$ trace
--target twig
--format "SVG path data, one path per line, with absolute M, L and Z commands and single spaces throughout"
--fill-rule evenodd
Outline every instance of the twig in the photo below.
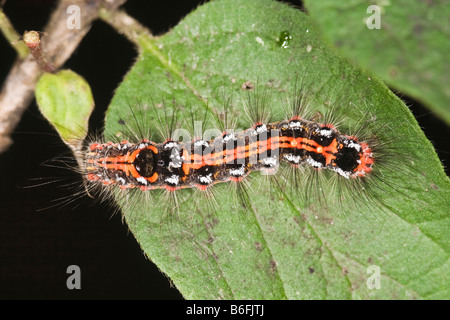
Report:
M 20 36 L 19 35 L 14 28 L 8 18 L 0 8 L 0 30 L 1 32 L 16 51 L 18 55 L 21 59 L 25 58 L 28 54 L 28 50 L 27 48 L 23 43 L 19 41 Z
M 43 40 L 42 45 L 46 55 L 46 59 L 56 70 L 60 68 L 70 56 L 76 48 L 90 28 L 92 21 L 96 19 L 101 8 L 108 10 L 115 10 L 127 0 L 61 0 L 52 15 L 44 31 L 47 35 Z M 6 150 L 12 142 L 10 135 L 19 121 L 24 111 L 32 99 L 35 86 L 40 76 L 43 72 L 32 55 L 28 55 L 22 59 L 20 57 L 16 60 L 7 77 L 0 92 L 0 153 Z M 72 5 L 79 6 L 81 15 L 79 28 L 69 28 L 67 24 L 68 15 L 67 8 Z
M 141 46 L 138 39 L 142 37 L 153 38 L 153 36 L 151 33 L 146 27 L 142 25 L 132 17 L 122 10 L 109 10 L 101 9 L 99 13 L 99 18 L 105 22 L 109 24 L 114 28 L 121 34 L 125 36 L 129 41 L 135 44 L 139 50 Z

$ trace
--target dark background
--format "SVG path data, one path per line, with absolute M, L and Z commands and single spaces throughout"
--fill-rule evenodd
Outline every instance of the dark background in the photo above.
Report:
M 56 198 L 67 196 L 67 190 L 56 183 L 29 189 L 25 185 L 43 183 L 32 178 L 61 177 L 61 173 L 41 164 L 47 160 L 68 152 L 67 148 L 59 142 L 55 133 L 39 113 L 34 100 L 13 135 L 14 145 L 4 154 L 0 155 L 0 298 L 7 299 L 158 299 L 182 299 L 179 292 L 171 286 L 169 281 L 142 253 L 136 241 L 121 220 L 120 214 L 113 214 L 113 210 L 107 206 L 93 203 L 86 198 L 68 206 L 38 211 L 51 205 Z M 137 54 L 131 43 L 103 22 L 97 21 L 63 68 L 69 68 L 86 78 L 92 89 L 96 106 L 91 122 L 91 128 L 101 128 L 104 113 L 115 89 L 131 66 Z M 124 6 L 125 10 L 157 35 L 165 33 L 191 11 L 204 1 L 185 0 L 147 1 L 129 0 Z M 19 33 L 28 30 L 42 30 L 55 4 L 53 0 L 7 0 L 3 8 Z M 444 164 L 449 164 L 449 144 L 450 129 L 419 104 L 405 96 L 400 96 L 410 107 L 430 140 L 434 142 L 439 155 Z M 15 58 L 15 52 L 0 35 L 0 82 L 4 80 Z M 81 290 L 67 290 L 67 267 L 74 264 L 81 268 Z M 77 176 L 73 174 L 66 181 L 76 180 Z M 302 3 L 293 1 L 298 7 Z M 65 175 L 72 174 L 64 170 Z

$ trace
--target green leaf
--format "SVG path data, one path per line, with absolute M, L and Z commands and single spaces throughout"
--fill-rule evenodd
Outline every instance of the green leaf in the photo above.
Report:
M 366 299 L 449 298 L 449 235 L 450 183 L 435 152 L 406 106 L 380 81 L 335 55 L 320 39 L 308 16 L 284 4 L 267 0 L 247 1 L 229 0 L 210 2 L 198 8 L 167 34 L 156 39 L 144 34 L 136 36 L 140 46 L 139 58 L 117 90 L 107 114 L 106 135 L 107 139 L 130 138 L 126 133 L 132 126 L 154 133 L 160 118 L 163 126 L 170 124 L 175 108 L 181 109 L 177 117 L 201 119 L 203 113 L 220 116 L 223 104 L 228 107 L 228 114 L 237 120 L 237 127 L 244 129 L 253 124 L 244 121 L 247 96 L 241 86 L 250 82 L 258 86 L 250 95 L 250 100 L 265 101 L 275 121 L 284 119 L 290 95 L 303 83 L 313 108 L 319 115 L 332 108 L 347 116 L 344 122 L 355 123 L 366 113 L 374 114 L 373 123 L 379 129 L 381 142 L 391 142 L 409 156 L 397 157 L 393 167 L 374 180 L 380 190 L 374 194 L 362 195 L 366 190 L 353 192 L 353 196 L 341 200 L 342 207 L 322 206 L 315 189 L 306 182 L 299 194 L 310 192 L 312 201 L 277 191 L 277 186 L 266 177 L 252 172 L 248 191 L 251 207 L 243 207 L 237 198 L 233 184 L 221 183 L 212 187 L 213 197 L 186 188 L 169 194 L 136 190 L 130 193 L 119 192 L 116 198 L 130 228 L 146 255 L 166 274 L 185 297 L 191 299 Z M 332 203 L 337 196 L 332 184 L 315 182 L 324 190 L 323 201 Z M 373 281 L 371 265 L 379 267 L 381 276 L 380 289 L 370 289 L 367 283 Z M 354 206 L 357 198 L 367 200 L 367 206 Z M 297 178 L 303 183 L 301 171 Z
M 87 135 L 88 129 L 88 121 L 94 107 L 94 103 L 93 98 L 89 84 L 82 77 L 70 70 L 62 70 L 55 74 L 44 73 L 39 80 L 36 86 L 35 95 L 40 111 L 55 128 L 62 139 L 73 151 L 77 151 L 81 149 L 83 141 Z
M 450 124 L 450 89 L 447 84 L 449 83 L 450 67 L 448 60 L 450 29 L 449 17 L 450 13 L 450 7 L 446 1 L 377 1 L 369 2 L 361 0 L 343 1 L 314 1 L 306 0 L 305 5 L 311 17 L 319 28 L 324 37 L 337 48 L 339 52 L 355 61 L 386 81 L 389 85 L 423 103 L 440 118 Z M 369 19 L 369 25 L 372 25 L 375 12 L 371 10 L 367 13 L 369 5 L 377 5 L 380 10 L 380 29 L 368 29 L 365 19 Z

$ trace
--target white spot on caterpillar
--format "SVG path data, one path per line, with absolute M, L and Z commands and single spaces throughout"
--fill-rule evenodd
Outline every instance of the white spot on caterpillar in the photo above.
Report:
M 244 166 L 242 166 L 238 169 L 230 169 L 229 171 L 230 175 L 235 176 L 243 176 L 245 172 L 245 170 Z
M 289 124 L 289 128 L 294 129 L 296 129 L 301 128 L 301 124 L 300 121 L 294 120 L 295 121 L 290 121 Z
M 285 157 L 284 158 L 288 161 L 292 163 L 299 164 L 301 159 L 301 157 L 299 156 L 295 156 L 292 154 L 287 154 L 283 156 Z
M 142 184 L 147 185 L 147 181 L 146 179 L 142 177 L 139 177 L 135 179 Z
M 213 182 L 212 178 L 212 174 L 208 174 L 207 176 L 201 176 L 199 177 L 199 181 L 204 184 L 211 184 Z
M 256 127 L 256 133 L 259 134 L 263 132 L 266 132 L 267 130 L 267 126 L 264 124 L 261 125 Z
M 235 140 L 235 136 L 232 132 L 231 134 L 225 134 L 223 137 L 223 141 L 226 142 L 230 141 L 231 140 Z
M 276 156 L 271 157 L 265 158 L 261 160 L 262 163 L 267 166 L 274 167 L 278 165 L 278 162 Z
M 309 53 L 310 51 L 311 53 L 312 47 L 311 45 L 307 45 L 306 51 Z
M 307 157 L 306 162 L 309 164 L 313 167 L 317 168 L 321 168 L 323 166 L 322 163 L 316 161 L 310 158 L 308 158 Z
M 327 128 L 328 129 L 321 129 L 319 132 L 320 135 L 324 137 L 329 138 L 331 137 L 332 132 L 331 130 Z
M 174 185 L 178 185 L 179 183 L 179 177 L 177 175 L 173 175 L 169 177 L 164 180 L 166 182 L 169 184 Z
M 178 144 L 172 141 L 169 142 L 168 142 L 164 145 L 164 149 L 170 149 L 176 147 Z
M 345 171 L 338 167 L 333 167 L 332 169 L 340 175 L 348 179 L 349 179 L 350 173 L 350 172 Z
M 208 147 L 209 145 L 206 141 L 202 140 L 198 140 L 194 142 L 194 147 L 196 147 L 203 146 Z
M 348 148 L 353 148 L 357 151 L 360 152 L 361 148 L 361 146 L 359 144 L 354 142 L 355 141 L 349 140 L 351 141 L 346 141 L 346 143 L 345 143 Z

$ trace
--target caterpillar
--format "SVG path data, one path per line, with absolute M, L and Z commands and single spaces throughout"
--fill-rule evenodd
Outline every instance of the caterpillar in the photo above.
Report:
M 362 177 L 371 172 L 374 159 L 370 147 L 365 143 L 360 143 L 357 138 L 341 134 L 331 124 L 325 125 L 295 117 L 289 120 L 266 124 L 258 123 L 251 128 L 237 134 L 225 132 L 220 138 L 210 141 L 200 139 L 187 143 L 180 143 L 171 140 L 157 144 L 146 139 L 136 143 L 131 143 L 126 140 L 116 143 L 92 143 L 85 157 L 87 177 L 91 182 L 98 181 L 105 185 L 116 184 L 122 189 L 138 187 L 143 191 L 160 188 L 172 191 L 183 188 L 196 187 L 203 190 L 216 183 L 230 180 L 239 181 L 252 171 L 271 170 L 276 169 L 281 159 L 295 166 L 306 163 L 317 169 L 329 169 L 346 178 Z

